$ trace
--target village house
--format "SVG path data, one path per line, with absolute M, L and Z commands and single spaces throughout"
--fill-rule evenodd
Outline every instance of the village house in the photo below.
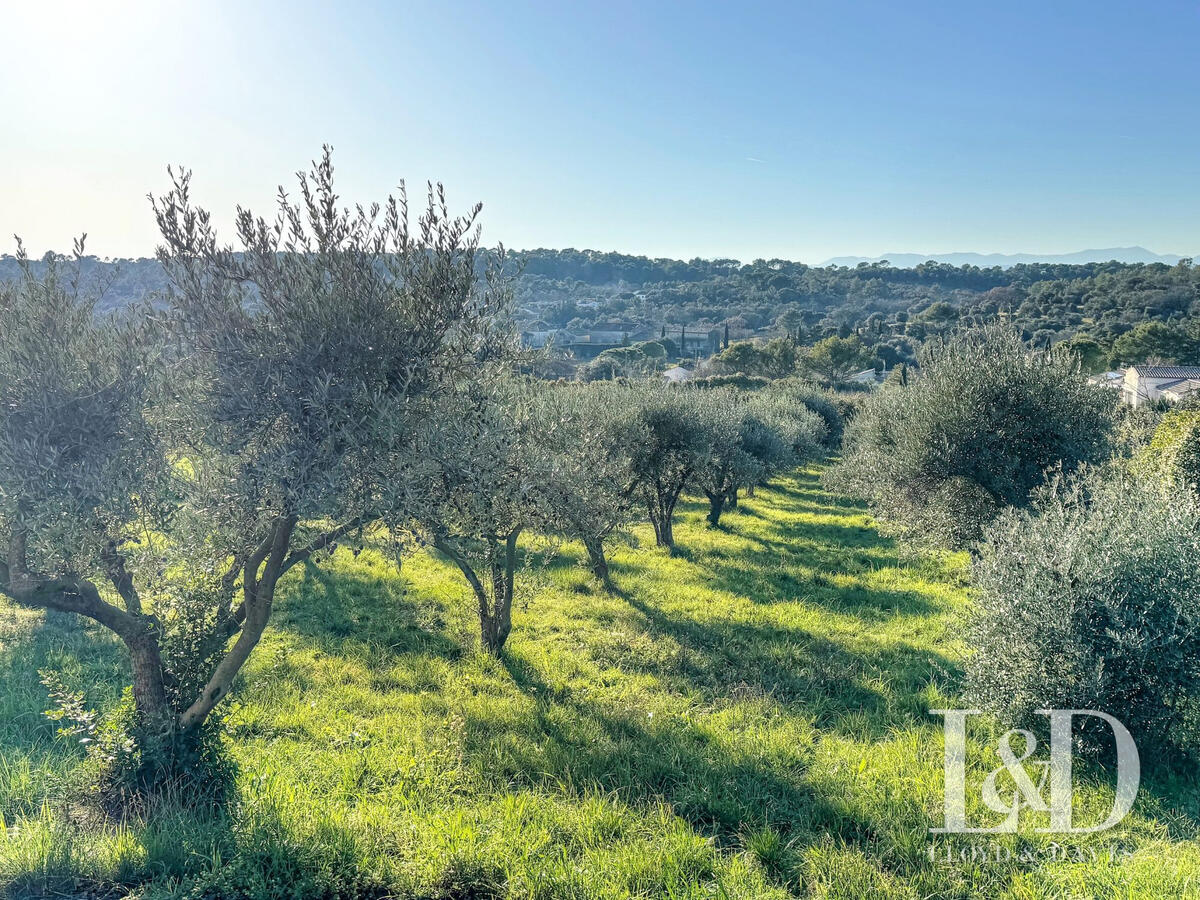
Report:
M 1177 402 L 1195 391 L 1200 385 L 1200 366 L 1140 365 L 1126 368 L 1122 386 L 1122 400 L 1130 406 L 1138 407 L 1161 399 L 1171 402 Z

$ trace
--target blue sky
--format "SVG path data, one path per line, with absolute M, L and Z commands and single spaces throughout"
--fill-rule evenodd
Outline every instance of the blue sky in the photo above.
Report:
M 577 247 L 671 256 L 783 257 L 818 262 L 832 255 L 914 251 L 1052 252 L 1140 244 L 1158 251 L 1200 254 L 1200 6 L 1196 3 L 673 3 L 505 2 L 317 3 L 40 0 L 6 9 L 0 53 L 0 253 L 18 232 L 35 251 L 69 248 L 71 236 L 86 229 L 92 251 L 105 255 L 149 255 L 156 235 L 144 195 L 165 188 L 169 161 L 195 169 L 195 194 L 225 223 L 237 203 L 268 212 L 275 187 L 331 142 L 347 201 L 377 199 L 401 178 L 418 188 L 429 178 L 444 181 L 453 204 L 484 201 L 484 241 L 517 247 Z

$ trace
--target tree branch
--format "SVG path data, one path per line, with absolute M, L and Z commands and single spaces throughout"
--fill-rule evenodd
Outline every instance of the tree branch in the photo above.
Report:
M 0 562 L 0 591 L 22 606 L 74 613 L 85 616 L 108 628 L 124 639 L 136 638 L 143 629 L 143 619 L 104 601 L 95 585 L 86 579 L 70 577 L 40 578 L 24 573 L 13 576 L 9 565 Z
M 492 615 L 489 608 L 490 602 L 486 589 L 467 559 L 461 552 L 448 538 L 437 536 L 434 540 L 434 547 L 454 561 L 468 581 L 476 595 L 480 609 L 480 615 L 486 619 Z
M 101 560 L 108 576 L 118 594 L 122 599 L 128 612 L 135 615 L 141 615 L 143 610 L 139 594 L 134 583 L 133 578 L 126 566 L 124 557 L 117 550 L 115 542 L 109 541 L 101 554 Z
M 243 586 L 244 602 L 234 617 L 242 613 L 244 618 L 240 632 L 233 646 L 221 660 L 206 684 L 192 704 L 180 715 L 179 724 L 181 729 L 186 730 L 201 724 L 221 700 L 228 695 L 234 679 L 260 640 L 270 618 L 275 589 L 297 520 L 294 515 L 281 515 L 276 518 L 271 531 L 247 561 L 244 571 L 245 582 Z M 263 568 L 261 579 L 257 574 Z
M 295 566 L 307 560 L 317 553 L 330 547 L 338 540 L 357 528 L 371 521 L 373 517 L 364 514 L 353 519 L 322 534 L 307 546 L 291 553 L 284 562 L 280 572 L 280 576 Z

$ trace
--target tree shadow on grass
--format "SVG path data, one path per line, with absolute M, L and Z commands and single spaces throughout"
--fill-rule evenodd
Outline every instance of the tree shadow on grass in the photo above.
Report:
M 72 844 L 86 844 L 86 828 L 66 820 L 56 823 L 54 832 L 44 839 L 44 859 L 22 871 L 9 872 L 0 889 L 0 897 L 24 900 L 76 897 L 88 900 L 109 900 L 136 895 L 157 885 L 163 895 L 204 898 L 341 897 L 377 900 L 395 896 L 395 890 L 362 864 L 361 839 L 351 829 L 319 816 L 298 826 L 284 824 L 270 803 L 255 803 L 252 814 L 221 807 L 195 807 L 177 799 L 162 801 L 137 820 L 121 823 L 127 834 L 121 855 L 91 859 Z M 447 892 L 438 896 L 457 897 L 449 880 Z
M 643 618 L 648 633 L 667 636 L 677 649 L 674 653 L 655 657 L 644 655 L 631 657 L 624 665 L 625 669 L 655 676 L 680 694 L 698 691 L 716 700 L 749 687 L 787 706 L 808 713 L 821 730 L 874 740 L 883 739 L 897 727 L 917 727 L 928 724 L 926 692 L 932 683 L 944 691 L 953 691 L 962 676 L 957 664 L 938 652 L 901 643 L 873 644 L 850 649 L 804 629 L 773 624 L 697 620 L 673 616 L 637 598 L 618 592 Z M 875 684 L 887 684 L 886 692 L 879 690 Z
M 849 520 L 803 519 L 793 514 L 808 511 L 805 482 L 816 483 L 816 475 L 800 473 L 798 489 L 788 478 L 762 491 L 758 499 L 766 500 L 766 508 L 784 510 L 783 518 L 736 515 L 719 531 L 738 540 L 734 547 L 723 541 L 698 551 L 684 546 L 674 555 L 698 566 L 697 582 L 741 596 L 758 605 L 801 601 L 875 621 L 890 617 L 927 615 L 939 611 L 927 592 L 917 589 L 897 589 L 875 583 L 876 573 L 894 573 L 904 579 L 913 574 L 927 580 L 952 582 L 955 575 L 943 562 L 904 556 L 895 539 Z M 847 500 L 834 500 L 836 513 L 861 512 L 860 504 Z
M 130 676 L 127 654 L 114 636 L 88 620 L 69 613 L 27 611 L 5 603 L 0 608 L 0 819 L 12 820 L 20 816 L 35 815 L 42 804 L 56 805 L 71 802 L 76 796 L 75 771 L 84 758 L 84 746 L 79 740 L 58 735 L 59 725 L 45 715 L 53 704 L 40 672 L 54 673 L 70 691 L 82 691 L 86 707 L 107 710 L 118 702 Z
M 468 754 L 485 775 L 501 784 L 547 787 L 579 795 L 607 794 L 633 806 L 662 802 L 700 833 L 727 847 L 736 845 L 750 830 L 766 826 L 790 835 L 835 834 L 852 843 L 872 840 L 873 828 L 842 806 L 826 799 L 805 780 L 804 748 L 779 746 L 738 755 L 699 725 L 679 716 L 656 720 L 643 710 L 604 703 L 550 687 L 533 664 L 512 649 L 504 654 L 503 663 L 518 687 L 534 701 L 529 717 L 518 726 L 497 725 L 485 717 L 469 720 L 465 731 Z
M 372 669 L 389 668 L 404 656 L 432 656 L 455 661 L 464 654 L 464 646 L 447 635 L 444 610 L 427 600 L 415 602 L 409 597 L 406 583 L 399 575 L 371 576 L 339 569 L 335 570 L 306 562 L 300 582 L 277 611 L 272 627 L 296 634 L 325 653 L 355 660 Z
M 841 570 L 814 565 L 809 561 L 782 559 L 778 554 L 756 553 L 743 556 L 740 563 L 734 559 L 724 563 L 720 555 L 706 554 L 695 562 L 701 570 L 695 574 L 695 582 L 699 585 L 737 595 L 756 605 L 767 605 L 795 602 L 818 605 L 833 611 L 862 617 L 866 621 L 876 622 L 886 618 L 934 614 L 940 609 L 924 592 L 917 590 L 900 590 L 862 583 L 838 583 L 847 576 L 855 580 L 870 578 L 874 572 L 890 568 L 859 562 L 844 566 Z M 626 565 L 621 569 L 627 574 L 640 569 Z M 811 575 L 796 569 L 817 569 Z

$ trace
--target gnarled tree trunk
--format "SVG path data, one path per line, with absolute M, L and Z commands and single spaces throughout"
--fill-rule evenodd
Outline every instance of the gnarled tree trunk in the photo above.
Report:
M 186 709 L 180 710 L 167 690 L 173 679 L 163 661 L 163 628 L 156 615 L 144 611 L 138 591 L 115 542 L 108 544 L 100 558 L 105 573 L 123 602 L 124 608 L 105 601 L 94 583 L 79 577 L 45 577 L 29 571 L 23 535 L 12 534 L 7 559 L 0 559 L 0 591 L 23 606 L 74 613 L 91 619 L 115 633 L 126 646 L 130 658 L 135 715 L 134 736 L 142 756 L 143 780 L 150 784 L 177 772 L 179 763 L 191 764 L 199 730 L 218 703 L 229 694 L 233 681 L 261 639 L 270 618 L 277 585 L 283 574 L 367 521 L 366 517 L 357 518 L 320 536 L 308 546 L 290 553 L 298 518 L 283 513 L 272 520 L 268 534 L 252 553 L 236 560 L 222 581 L 222 598 L 216 611 L 217 617 L 207 638 L 222 652 L 210 678 Z M 238 575 L 242 576 L 242 600 L 235 610 L 231 604 Z M 235 634 L 238 638 L 227 652 L 223 648 Z
M 710 508 L 707 518 L 709 525 L 714 528 L 718 527 L 721 515 L 725 507 L 727 495 L 719 492 L 713 492 L 705 491 L 710 503 Z
M 583 542 L 589 557 L 590 567 L 593 575 L 607 586 L 610 582 L 610 573 L 605 553 L 603 539 L 594 537 L 586 537 Z

